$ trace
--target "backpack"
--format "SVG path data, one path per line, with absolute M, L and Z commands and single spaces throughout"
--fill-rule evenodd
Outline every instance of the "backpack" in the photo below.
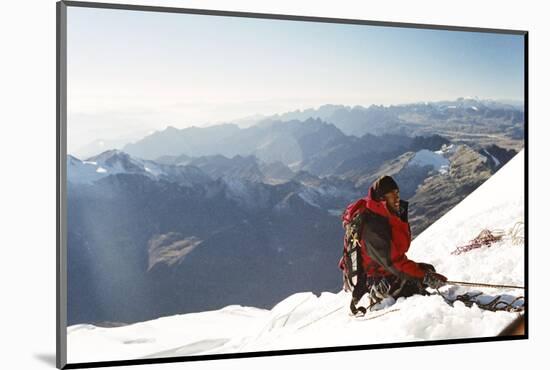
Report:
M 361 233 L 364 221 L 364 216 L 366 209 L 366 199 L 362 198 L 347 206 L 346 210 L 342 213 L 342 223 L 344 230 L 344 243 L 343 254 L 339 262 L 339 266 L 343 273 L 344 290 L 347 292 L 352 291 L 352 300 L 349 308 L 354 316 L 358 312 L 366 313 L 366 308 L 356 306 L 359 301 L 367 291 L 366 273 L 363 268 L 361 252 L 361 248 L 363 248 L 363 244 L 361 240 Z

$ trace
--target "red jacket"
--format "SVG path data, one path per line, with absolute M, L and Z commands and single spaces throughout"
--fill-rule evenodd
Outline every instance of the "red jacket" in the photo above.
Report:
M 372 198 L 372 187 L 367 196 L 355 203 L 357 210 L 364 212 L 361 240 L 362 245 L 361 256 L 363 270 L 367 272 L 367 276 L 381 276 L 396 275 L 402 278 L 411 278 L 422 279 L 426 272 L 415 262 L 407 258 L 406 254 L 410 246 L 411 236 L 407 213 L 408 203 L 401 200 L 401 211 L 399 216 L 392 214 L 388 209 L 384 201 L 378 201 Z

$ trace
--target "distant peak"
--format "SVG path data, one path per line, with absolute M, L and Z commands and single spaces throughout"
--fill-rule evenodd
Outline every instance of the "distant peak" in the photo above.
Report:
M 310 117 L 308 118 L 303 122 L 308 123 L 324 123 L 324 122 L 321 118 L 317 117 Z
M 89 158 L 85 161 L 104 161 L 110 159 L 114 159 L 118 158 L 123 159 L 127 159 L 131 157 L 126 153 L 118 149 L 111 149 L 106 151 L 105 151 L 95 156 Z

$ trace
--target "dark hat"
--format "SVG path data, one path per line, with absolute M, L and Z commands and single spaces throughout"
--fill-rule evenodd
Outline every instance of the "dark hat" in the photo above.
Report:
M 378 199 L 382 199 L 385 194 L 394 190 L 398 190 L 399 188 L 397 184 L 394 179 L 390 176 L 385 175 L 376 180 L 372 185 L 374 193 L 374 197 Z

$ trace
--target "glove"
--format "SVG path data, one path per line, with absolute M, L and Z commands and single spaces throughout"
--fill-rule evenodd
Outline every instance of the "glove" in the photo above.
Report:
M 435 267 L 433 265 L 425 263 L 418 263 L 419 266 L 423 271 L 428 272 L 428 271 L 435 272 Z
M 438 273 L 430 271 L 428 271 L 425 275 L 423 280 L 423 284 L 433 289 L 438 289 L 445 285 L 448 279 L 444 276 Z

